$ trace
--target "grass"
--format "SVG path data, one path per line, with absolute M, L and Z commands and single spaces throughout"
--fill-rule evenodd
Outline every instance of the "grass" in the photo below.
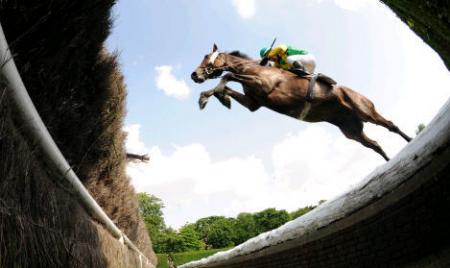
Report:
M 212 255 L 217 252 L 225 250 L 229 249 L 228 248 L 225 248 L 221 249 L 216 249 L 206 250 L 194 251 L 178 253 L 172 253 L 172 255 L 174 259 L 175 265 L 179 266 L 188 262 L 201 259 L 202 258 Z M 166 268 L 168 267 L 167 260 L 167 254 L 163 253 L 159 254 L 157 254 L 158 260 L 158 264 L 157 268 Z

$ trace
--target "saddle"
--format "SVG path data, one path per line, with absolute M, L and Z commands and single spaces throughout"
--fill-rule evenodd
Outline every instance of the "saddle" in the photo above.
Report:
M 338 83 L 335 80 L 330 77 L 326 75 L 321 73 L 317 73 L 311 74 L 303 70 L 299 69 L 291 69 L 290 71 L 299 76 L 300 77 L 305 78 L 309 80 L 309 83 L 306 96 L 306 100 L 308 101 L 312 101 L 314 97 L 313 94 L 314 84 L 315 86 L 316 81 L 320 81 L 330 86 L 330 87 Z

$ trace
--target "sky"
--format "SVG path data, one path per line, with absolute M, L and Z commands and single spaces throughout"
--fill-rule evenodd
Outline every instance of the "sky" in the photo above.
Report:
M 291 211 L 307 205 L 313 205 L 323 199 L 329 200 L 350 189 L 378 166 L 386 163 L 380 156 L 356 142 L 346 139 L 335 126 L 325 123 L 308 123 L 299 121 L 263 108 L 253 113 L 233 101 L 231 111 L 212 98 L 204 110 L 199 110 L 197 102 L 200 92 L 215 87 L 217 80 L 196 84 L 189 79 L 191 73 L 216 42 L 220 51 L 230 51 L 238 49 L 254 58 L 258 58 L 260 48 L 268 46 L 275 36 L 279 43 L 286 43 L 309 51 L 316 56 L 317 64 L 316 71 L 324 73 L 368 97 L 383 116 L 397 124 L 403 131 L 413 137 L 419 123 L 427 124 L 450 96 L 450 75 L 439 56 L 394 15 L 388 8 L 375 0 L 229 0 L 223 1 L 189 0 L 165 1 L 140 0 L 126 1 L 122 0 L 114 7 L 114 22 L 112 32 L 107 42 L 108 49 L 117 53 L 128 89 L 127 112 L 124 129 L 128 134 L 126 146 L 129 153 L 148 153 L 151 158 L 149 163 L 130 163 L 126 169 L 137 191 L 157 195 L 165 204 L 163 211 L 167 225 L 177 228 L 188 222 L 195 222 L 198 218 L 215 215 L 234 216 L 241 212 L 254 212 L 270 207 Z M 403 139 L 381 127 L 366 124 L 365 129 L 368 136 L 378 141 L 391 158 L 407 144 Z M 241 90 L 240 84 L 230 83 L 231 88 Z

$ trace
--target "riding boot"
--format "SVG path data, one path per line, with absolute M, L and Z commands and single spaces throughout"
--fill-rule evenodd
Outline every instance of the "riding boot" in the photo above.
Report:
M 297 61 L 294 61 L 293 64 L 292 64 L 295 69 L 299 69 L 300 70 L 305 71 L 305 69 L 304 65 Z
M 293 67 L 290 69 L 288 70 L 295 74 L 301 77 L 307 76 L 310 75 L 305 69 L 304 65 L 297 61 L 294 61 L 292 65 Z

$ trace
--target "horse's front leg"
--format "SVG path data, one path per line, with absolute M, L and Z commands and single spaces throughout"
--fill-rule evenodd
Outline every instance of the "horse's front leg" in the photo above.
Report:
M 229 109 L 231 109 L 231 101 L 230 97 L 223 91 L 219 91 L 221 92 L 215 92 L 214 95 L 220 102 L 223 105 Z
M 231 74 L 227 74 L 222 77 L 222 78 L 219 83 L 216 87 L 212 89 L 207 91 L 201 92 L 199 99 L 199 103 L 200 109 L 204 109 L 207 103 L 209 98 L 213 95 L 225 106 L 228 108 L 232 107 L 231 106 L 231 102 L 230 97 L 226 95 L 224 90 L 226 86 L 226 84 L 229 80 Z
M 221 103 L 221 104 L 225 106 L 230 109 L 231 107 L 231 100 L 229 96 L 222 91 L 216 92 L 214 89 L 206 91 L 202 92 L 201 92 L 198 103 L 201 110 L 204 109 L 208 101 L 209 97 L 211 97 L 213 94 Z
M 201 110 L 204 109 L 208 101 L 209 97 L 211 97 L 213 95 L 225 106 L 228 108 L 231 108 L 231 101 L 229 96 L 224 93 L 225 92 L 221 90 L 219 91 L 214 90 L 216 89 L 212 89 L 210 90 L 201 92 L 200 95 L 198 103 Z
M 225 86 L 225 92 L 226 96 L 230 96 L 231 97 L 239 103 L 250 110 L 252 112 L 253 112 L 260 108 L 261 106 L 256 100 L 251 97 L 236 91 L 232 89 L 227 86 Z
M 200 94 L 199 101 L 198 99 L 199 106 L 201 110 L 204 109 L 208 101 L 209 97 L 212 97 L 210 96 L 214 95 L 214 89 L 212 89 L 210 90 L 201 92 Z

